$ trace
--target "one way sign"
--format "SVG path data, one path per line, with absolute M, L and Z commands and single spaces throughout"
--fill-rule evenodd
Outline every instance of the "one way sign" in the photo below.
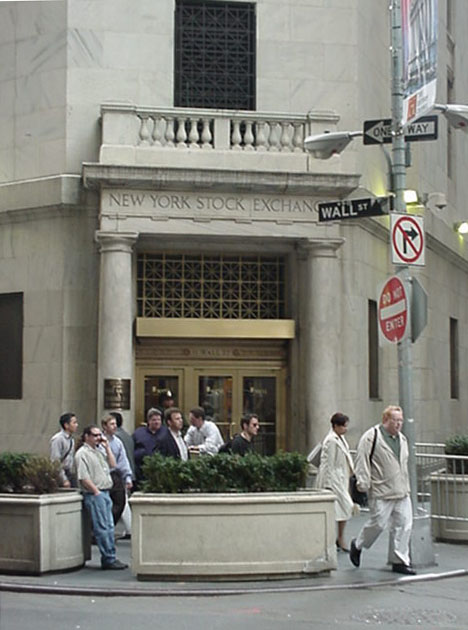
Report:
M 435 140 L 438 136 L 438 118 L 436 114 L 419 118 L 407 126 L 405 133 L 405 141 L 409 142 L 425 140 Z M 379 120 L 370 120 L 364 122 L 363 137 L 363 143 L 367 145 L 388 143 L 392 143 L 392 135 L 391 131 L 392 123 L 392 119 L 383 119 Z

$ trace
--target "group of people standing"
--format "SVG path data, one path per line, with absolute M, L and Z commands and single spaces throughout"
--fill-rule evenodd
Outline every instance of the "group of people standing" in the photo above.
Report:
M 331 419 L 331 429 L 322 442 L 321 459 L 316 481 L 316 487 L 331 490 L 335 495 L 335 510 L 337 525 L 337 549 L 348 552 L 353 566 L 360 567 L 362 549 L 369 549 L 382 532 L 389 527 L 390 538 L 389 542 L 388 561 L 394 572 L 406 575 L 414 575 L 415 571 L 411 565 L 409 548 L 412 525 L 412 509 L 408 468 L 408 443 L 401 431 L 403 424 L 403 412 L 401 407 L 392 405 L 384 409 L 381 423 L 368 429 L 359 440 L 355 463 L 352 458 L 345 436 L 350 419 L 344 413 L 335 413 Z M 369 518 L 348 548 L 344 537 L 345 525 L 356 510 L 350 495 L 350 476 L 356 475 L 357 489 L 369 495 Z
M 118 412 L 110 412 L 103 417 L 100 428 L 96 425 L 90 425 L 85 428 L 75 450 L 74 437 L 79 426 L 75 413 L 65 413 L 59 419 L 61 430 L 50 439 L 50 458 L 60 462 L 60 479 L 63 487 L 79 487 L 83 493 L 85 505 L 90 514 L 96 543 L 100 551 L 102 569 L 117 570 L 128 567 L 116 558 L 115 541 L 117 527 L 121 529 L 119 537 L 130 537 L 131 527 L 131 512 L 128 500 L 129 494 L 136 485 L 143 480 L 143 460 L 154 453 L 186 460 L 192 455 L 209 456 L 217 454 L 220 450 L 242 456 L 253 450 L 253 440 L 259 429 L 259 420 L 255 414 L 244 415 L 241 420 L 241 433 L 226 445 L 219 430 L 213 421 L 206 417 L 203 407 L 195 407 L 189 412 L 190 426 L 182 437 L 183 419 L 181 410 L 176 407 L 170 407 L 163 412 L 158 408 L 148 409 L 146 425 L 137 428 L 132 436 L 122 428 L 122 415 Z
M 146 425 L 138 427 L 131 437 L 122 427 L 122 415 L 117 412 L 108 413 L 102 420 L 102 430 L 96 425 L 86 426 L 76 451 L 74 437 L 79 426 L 74 413 L 63 414 L 60 419 L 61 430 L 50 439 L 50 458 L 61 462 L 61 482 L 64 487 L 80 487 L 83 492 L 85 505 L 91 516 L 94 535 L 101 554 L 102 569 L 124 569 L 127 565 L 116 559 L 114 527 L 121 521 L 124 536 L 131 533 L 131 513 L 128 503 L 128 494 L 143 478 L 142 464 L 145 457 L 154 453 L 187 460 L 191 454 L 211 456 L 224 451 L 243 456 L 253 449 L 253 441 L 259 430 L 259 418 L 252 413 L 241 418 L 241 433 L 225 444 L 219 429 L 213 421 L 206 417 L 203 407 L 195 407 L 189 412 L 190 427 L 182 437 L 183 419 L 182 412 L 177 407 L 169 407 L 164 413 L 158 408 L 148 409 Z M 385 528 L 390 527 L 390 538 L 388 560 L 394 572 L 410 575 L 415 573 L 410 562 L 409 544 L 412 527 L 412 510 L 408 469 L 408 443 L 401 431 L 403 424 L 403 413 L 400 407 L 391 405 L 383 411 L 382 422 L 367 430 L 359 440 L 355 462 L 352 457 L 345 437 L 350 419 L 343 413 L 335 413 L 331 419 L 331 429 L 322 442 L 320 463 L 316 483 L 317 487 L 331 490 L 335 496 L 335 510 L 337 525 L 337 549 L 348 553 L 353 566 L 360 567 L 362 549 L 369 549 Z M 349 491 L 350 478 L 354 473 L 359 491 L 368 493 L 370 517 L 347 548 L 344 528 L 356 509 Z

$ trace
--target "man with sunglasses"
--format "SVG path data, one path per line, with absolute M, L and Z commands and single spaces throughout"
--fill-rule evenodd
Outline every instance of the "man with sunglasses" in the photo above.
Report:
M 112 511 L 112 502 L 109 495 L 109 491 L 113 484 L 109 469 L 116 467 L 116 462 L 108 441 L 101 433 L 100 429 L 93 424 L 84 429 L 82 436 L 82 445 L 77 451 L 75 458 L 77 477 L 84 496 L 84 503 L 90 514 L 92 522 L 94 535 L 101 555 L 101 569 L 106 570 L 118 570 L 125 569 L 128 565 L 116 559 L 114 532 L 114 525 Z M 104 453 L 98 448 L 98 444 L 104 448 Z
M 241 433 L 232 439 L 231 452 L 238 455 L 243 456 L 249 453 L 254 453 L 253 440 L 257 436 L 259 429 L 259 420 L 257 415 L 253 414 L 246 414 L 242 416 L 240 423 L 241 425 Z

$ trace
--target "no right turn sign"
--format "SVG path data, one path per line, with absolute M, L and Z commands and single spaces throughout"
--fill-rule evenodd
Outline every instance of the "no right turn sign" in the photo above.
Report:
M 425 248 L 424 225 L 423 217 L 405 214 L 401 214 L 391 213 L 391 233 L 392 261 L 394 264 L 411 265 L 418 265 L 423 266 L 425 263 Z

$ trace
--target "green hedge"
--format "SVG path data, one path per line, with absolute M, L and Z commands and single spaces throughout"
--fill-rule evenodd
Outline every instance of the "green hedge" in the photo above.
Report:
M 445 443 L 445 454 L 449 455 L 468 456 L 468 435 L 454 435 L 447 439 Z M 458 474 L 468 474 L 468 461 L 462 460 L 447 460 L 447 472 Z
M 13 453 L 5 452 L 0 454 L 0 493 L 23 493 L 42 494 L 54 492 L 58 490 L 60 483 L 60 463 L 57 461 L 52 462 L 48 457 L 25 453 Z
M 454 435 L 446 440 L 444 449 L 446 454 L 455 455 L 468 455 L 468 435 Z
M 304 487 L 307 467 L 306 457 L 298 453 L 281 453 L 268 457 L 251 454 L 242 457 L 225 454 L 213 456 L 203 456 L 185 461 L 157 454 L 144 458 L 143 473 L 145 480 L 141 485 L 142 492 L 164 493 L 199 492 L 207 493 L 228 492 L 290 492 Z

